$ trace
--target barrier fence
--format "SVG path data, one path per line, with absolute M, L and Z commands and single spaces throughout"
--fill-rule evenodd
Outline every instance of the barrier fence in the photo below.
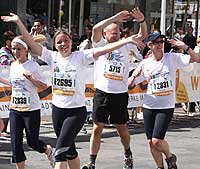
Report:
M 198 63 L 193 63 L 183 69 L 178 70 L 176 74 L 176 99 L 177 103 L 186 102 L 195 102 L 200 100 L 200 68 Z M 41 66 L 42 75 L 49 86 L 47 89 L 38 91 L 39 95 L 41 99 L 42 103 L 41 116 L 47 116 L 51 115 L 51 99 L 52 95 L 51 92 L 51 74 L 50 70 L 48 66 Z M 138 107 L 142 105 L 144 94 L 146 90 L 147 84 L 146 82 L 142 82 L 136 86 L 132 89 L 128 91 L 129 95 L 129 101 L 128 108 Z M 92 103 L 93 95 L 95 90 L 93 86 L 93 68 L 94 67 L 90 66 L 84 70 L 84 77 L 86 84 L 85 93 L 87 110 L 92 112 Z M 9 107 L 11 92 L 11 87 L 6 86 L 0 83 L 0 117 L 4 118 L 8 117 Z M 9 78 L 9 72 L 10 66 L 1 66 L 0 73 L 0 77 L 5 78 Z

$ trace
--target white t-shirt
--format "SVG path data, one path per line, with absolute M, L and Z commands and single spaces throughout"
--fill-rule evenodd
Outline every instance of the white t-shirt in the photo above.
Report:
M 22 64 L 18 64 L 17 62 L 13 62 L 11 65 L 10 70 L 10 74 L 9 78 L 12 86 L 12 92 L 10 108 L 20 111 L 30 111 L 37 110 L 41 108 L 41 104 L 36 87 L 34 86 L 32 82 L 27 79 L 26 78 L 23 74 L 24 73 L 30 73 L 34 79 L 44 82 L 41 75 L 40 66 L 36 63 L 32 61 L 28 60 L 26 62 Z
M 175 104 L 175 100 L 176 74 L 176 70 L 185 66 L 189 65 L 190 57 L 189 55 L 186 55 L 178 53 L 164 53 L 163 57 L 160 61 L 156 61 L 154 60 L 150 57 L 146 59 L 145 59 L 140 63 L 139 68 L 141 66 L 143 79 L 147 80 L 148 82 L 147 92 L 146 92 L 144 97 L 143 106 L 144 108 L 155 109 L 170 108 L 174 108 Z
M 200 47 L 199 46 L 195 46 L 194 52 L 200 54 Z
M 84 72 L 85 66 L 86 66 L 91 63 L 94 62 L 93 55 L 93 54 L 90 49 L 81 51 L 77 51 L 73 52 L 70 56 L 66 57 L 64 57 L 60 56 L 58 52 L 49 50 L 44 47 L 43 47 L 41 59 L 47 63 L 50 67 L 52 74 L 52 90 L 53 94 L 52 103 L 56 106 L 62 108 L 72 108 L 85 106 L 85 85 Z
M 110 93 L 120 93 L 127 92 L 128 88 L 128 84 L 129 66 L 130 61 L 129 56 L 129 50 L 130 46 L 126 45 L 125 45 L 120 48 L 109 53 L 101 56 L 96 59 L 94 63 L 94 87 L 105 92 Z M 106 45 L 107 44 L 106 40 L 102 38 L 97 44 L 93 42 L 93 46 L 96 47 L 101 47 Z M 134 47 L 133 50 L 135 49 Z

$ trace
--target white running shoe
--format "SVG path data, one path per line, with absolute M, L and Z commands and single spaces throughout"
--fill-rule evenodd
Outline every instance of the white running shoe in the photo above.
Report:
M 53 169 L 55 166 L 55 157 L 54 156 L 55 148 L 53 148 L 49 145 L 47 145 L 48 152 L 47 156 L 46 154 L 48 161 L 49 159 L 50 164 L 52 167 Z

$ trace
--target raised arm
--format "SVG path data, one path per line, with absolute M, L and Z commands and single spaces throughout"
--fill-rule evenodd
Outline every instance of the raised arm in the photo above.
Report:
M 93 42 L 97 42 L 96 43 L 100 41 L 102 37 L 103 29 L 112 23 L 117 22 L 126 22 L 127 20 L 130 16 L 129 12 L 125 10 L 123 11 L 122 11 L 118 13 L 111 17 L 101 21 L 95 25 L 94 26 L 92 32 L 92 37 L 91 37 Z
M 127 38 L 113 43 L 109 43 L 106 45 L 105 46 L 91 49 L 93 51 L 93 55 L 95 58 L 99 56 L 103 55 L 112 51 L 121 47 L 126 44 L 131 43 L 136 44 L 134 45 L 140 46 L 144 45 L 142 41 L 141 42 L 141 38 L 135 37 L 137 36 L 133 35 Z
M 18 15 L 11 13 L 10 12 L 10 16 L 1 16 L 1 19 L 5 22 L 12 22 L 16 23 L 19 29 L 22 36 L 23 36 L 23 40 L 26 42 L 30 49 L 32 53 L 37 55 L 40 56 L 42 55 L 42 48 L 38 43 L 34 42 L 33 38 L 32 37 L 28 32 L 26 28 L 20 19 Z
M 170 40 L 170 43 L 175 46 L 177 46 L 177 47 L 182 49 L 187 52 L 190 56 L 190 63 L 191 63 L 195 62 L 200 63 L 200 55 L 194 52 L 194 50 L 193 50 L 182 41 L 181 41 L 177 39 L 174 39 Z
M 140 24 L 140 28 L 138 33 L 137 34 L 137 35 L 142 37 L 144 39 L 146 38 L 148 34 L 147 31 L 147 27 L 144 15 L 143 14 L 137 6 L 136 8 L 132 9 L 131 14 L 135 19 L 137 23 L 138 22 Z

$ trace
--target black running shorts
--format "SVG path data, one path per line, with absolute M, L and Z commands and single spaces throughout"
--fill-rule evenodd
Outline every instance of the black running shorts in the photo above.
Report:
M 108 93 L 102 91 L 98 89 L 96 89 L 93 100 L 93 115 L 92 113 L 93 121 L 96 122 L 100 122 L 109 124 L 125 124 L 128 120 L 129 119 L 127 107 L 128 103 L 128 92 L 116 94 Z

